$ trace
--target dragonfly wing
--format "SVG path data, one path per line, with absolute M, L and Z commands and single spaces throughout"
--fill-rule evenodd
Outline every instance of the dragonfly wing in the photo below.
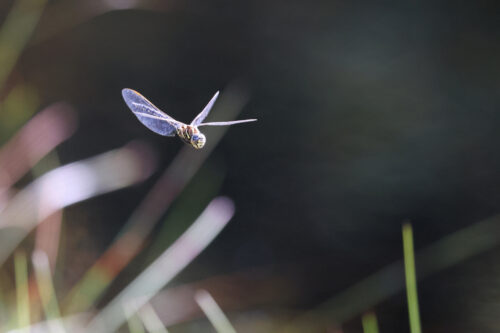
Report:
M 122 95 L 127 105 L 142 124 L 143 124 L 151 130 L 161 135 L 168 136 L 174 136 L 177 128 L 182 124 L 161 111 L 143 96 L 139 93 L 131 89 L 122 89 Z
M 191 125 L 195 126 L 199 126 L 209 113 L 219 95 L 219 91 L 218 90 L 209 102 L 201 112 L 195 117 L 191 123 Z
M 161 135 L 166 136 L 175 136 L 177 129 L 181 124 L 177 121 L 170 118 L 166 118 L 154 116 L 145 113 L 135 112 L 134 113 L 140 122 L 154 132 Z
M 198 126 L 225 126 L 237 124 L 241 123 L 245 123 L 250 122 L 257 121 L 257 119 L 247 119 L 245 120 L 228 121 L 222 122 L 211 122 L 199 124 Z

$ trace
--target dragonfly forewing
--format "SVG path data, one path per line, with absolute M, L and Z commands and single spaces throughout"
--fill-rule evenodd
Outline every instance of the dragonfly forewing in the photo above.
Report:
M 178 127 L 182 124 L 160 110 L 139 93 L 131 89 L 122 89 L 122 95 L 127 105 L 138 119 L 144 125 L 154 132 L 166 136 L 174 136 Z

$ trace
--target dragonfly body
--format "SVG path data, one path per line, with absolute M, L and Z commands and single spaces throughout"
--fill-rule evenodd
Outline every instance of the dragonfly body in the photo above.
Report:
M 178 129 L 177 127 L 177 134 L 185 143 L 189 144 L 198 149 L 202 148 L 204 145 L 206 141 L 205 135 L 199 131 L 200 130 L 196 127 L 191 125 L 182 124 Z
M 248 122 L 256 121 L 256 119 L 251 119 L 232 121 L 203 123 L 203 121 L 209 113 L 218 96 L 218 92 L 214 95 L 210 101 L 205 107 L 194 119 L 189 125 L 176 120 L 164 113 L 139 93 L 131 89 L 126 88 L 122 90 L 123 97 L 127 105 L 137 117 L 139 121 L 151 130 L 161 135 L 168 136 L 174 136 L 176 134 L 186 143 L 197 149 L 202 149 L 206 142 L 206 136 L 197 128 L 201 126 L 224 126 Z

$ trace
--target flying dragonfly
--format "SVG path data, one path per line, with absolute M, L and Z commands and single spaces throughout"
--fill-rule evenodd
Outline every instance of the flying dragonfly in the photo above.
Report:
M 142 124 L 154 132 L 164 136 L 175 136 L 176 134 L 186 143 L 191 145 L 197 149 L 201 149 L 206 144 L 206 136 L 197 128 L 203 126 L 226 126 L 236 124 L 256 121 L 258 119 L 249 119 L 232 121 L 216 122 L 209 122 L 203 123 L 203 120 L 207 117 L 215 102 L 220 92 L 216 93 L 205 107 L 193 120 L 189 125 L 176 120 L 163 112 L 138 92 L 131 89 L 126 88 L 122 90 L 122 95 L 127 105 Z

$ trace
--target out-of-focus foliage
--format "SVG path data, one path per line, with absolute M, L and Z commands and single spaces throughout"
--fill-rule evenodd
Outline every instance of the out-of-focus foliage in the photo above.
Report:
M 498 332 L 499 242 L 500 124 L 500 5 L 494 2 L 410 2 L 386 3 L 339 1 L 235 1 L 85 0 L 8 0 L 0 3 L 0 262 L 0 318 L 2 331 L 28 325 L 54 330 L 89 325 L 99 331 L 103 322 L 126 331 L 199 332 L 213 326 L 220 331 L 276 332 L 331 331 L 400 332 L 410 330 L 406 298 L 401 223 L 408 218 L 412 223 L 415 272 L 410 272 L 409 301 L 416 305 L 416 283 L 422 332 Z M 257 118 L 259 122 L 226 128 L 203 128 L 208 146 L 197 152 L 176 139 L 157 136 L 138 123 L 121 98 L 120 91 L 125 87 L 137 89 L 174 118 L 188 123 L 218 89 L 222 92 L 208 121 Z M 197 259 L 193 259 L 208 243 L 184 233 L 194 221 L 200 221 L 219 193 L 231 197 L 236 207 L 232 221 Z M 163 276 L 154 269 L 165 255 L 172 276 Z M 218 231 L 229 220 L 214 218 L 212 231 Z M 223 204 L 218 213 L 232 211 Z M 206 231 L 197 236 L 216 237 Z

